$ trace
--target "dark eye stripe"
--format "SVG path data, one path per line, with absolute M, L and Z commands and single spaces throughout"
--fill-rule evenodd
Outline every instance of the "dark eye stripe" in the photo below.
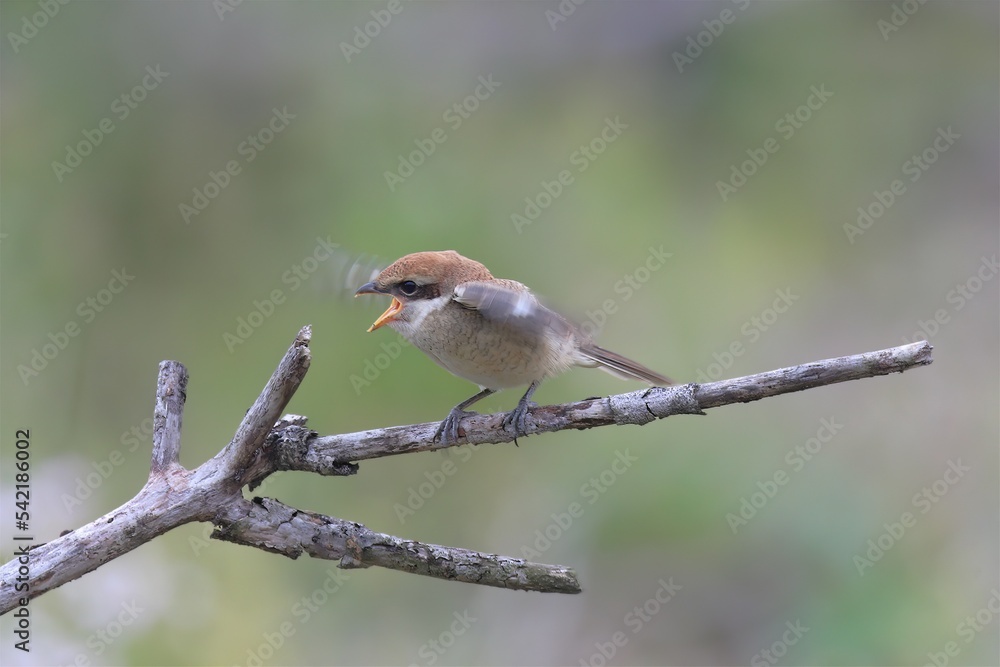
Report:
M 411 299 L 432 299 L 440 296 L 440 289 L 437 284 L 417 285 L 413 291 L 406 291 L 403 286 L 412 281 L 403 281 L 396 285 L 393 291 L 397 292 L 401 295 Z

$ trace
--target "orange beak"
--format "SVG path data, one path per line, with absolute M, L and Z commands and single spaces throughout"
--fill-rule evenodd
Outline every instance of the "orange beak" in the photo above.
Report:
M 368 329 L 367 332 L 371 332 L 396 319 L 396 317 L 402 308 L 402 304 L 397 298 L 393 297 L 390 305 L 385 312 L 384 311 Z
M 403 304 L 397 299 L 393 297 L 388 309 L 380 315 L 366 332 L 371 332 L 395 320 L 398 313 L 402 310 Z M 363 294 L 384 294 L 386 292 L 378 288 L 372 281 L 364 285 L 355 292 L 356 297 Z

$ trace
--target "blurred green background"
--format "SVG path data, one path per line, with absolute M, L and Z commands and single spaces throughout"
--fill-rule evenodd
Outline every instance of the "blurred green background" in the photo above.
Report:
M 599 341 L 683 382 L 729 377 L 929 338 L 936 350 L 932 367 L 647 425 L 547 435 L 467 452 L 411 455 L 369 462 L 351 479 L 284 473 L 255 492 L 404 537 L 574 566 L 585 590 L 576 596 L 513 593 L 369 568 L 330 580 L 333 563 L 281 557 L 206 539 L 208 525 L 185 526 L 33 602 L 33 652 L 16 652 L 5 617 L 1 661 L 8 665 L 129 664 L 849 665 L 998 664 L 998 608 L 998 5 L 994 2 L 756 2 L 564 3 L 5 2 L 2 19 L 2 455 L 4 560 L 10 558 L 14 430 L 32 429 L 34 533 L 43 541 L 92 520 L 131 498 L 147 478 L 157 362 L 176 358 L 190 370 L 181 463 L 194 468 L 222 449 L 301 325 L 314 324 L 311 372 L 289 408 L 322 434 L 436 420 L 475 389 L 409 347 L 385 364 L 394 332 L 364 333 L 386 303 L 349 299 L 341 268 L 359 253 L 390 261 L 412 251 L 454 248 L 586 319 L 613 302 Z M 548 404 L 639 389 L 599 372 L 577 370 L 542 386 L 535 399 Z M 410 515 L 404 508 L 448 460 L 458 469 Z M 481 403 L 484 412 L 510 409 L 521 393 L 510 390 Z M 575 501 L 585 512 L 564 530 L 552 519 Z M 335 257 L 311 262 L 320 238 L 341 246 Z M 637 461 L 620 476 L 608 472 L 618 452 Z M 906 511 L 916 521 L 897 539 L 888 530 Z M 273 650 L 267 642 L 288 621 L 296 632 Z M 760 505 L 745 525 L 734 522 L 744 500 Z M 411 173 L 399 164 L 435 136 Z M 51 357 L 37 374 L 24 372 L 47 345 Z M 643 271 L 654 250 L 671 256 L 653 271 Z M 236 344 L 240 317 L 259 324 Z M 306 614 L 301 601 L 336 587 Z M 888 549 L 868 566 L 869 540 Z M 282 303 L 259 306 L 278 289 Z

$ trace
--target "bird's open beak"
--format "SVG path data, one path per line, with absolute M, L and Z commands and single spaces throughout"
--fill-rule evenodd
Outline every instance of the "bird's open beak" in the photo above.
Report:
M 366 332 L 371 332 L 394 320 L 402 308 L 402 304 L 397 298 L 393 297 L 388 309 L 380 315 Z M 355 297 L 364 294 L 385 294 L 386 292 L 378 288 L 374 282 L 368 282 L 360 287 L 355 293 Z

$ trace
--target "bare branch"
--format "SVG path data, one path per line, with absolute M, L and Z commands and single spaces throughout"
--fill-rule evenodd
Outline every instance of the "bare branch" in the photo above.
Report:
M 160 363 L 155 407 L 154 411 L 153 444 L 151 469 L 154 474 L 164 474 L 170 466 L 179 465 L 179 458 L 181 441 L 180 436 L 188 375 L 184 365 L 174 361 L 164 361 Z
M 35 547 L 29 553 L 30 586 L 27 593 L 15 589 L 19 562 L 15 559 L 0 567 L 0 614 L 10 611 L 23 599 L 31 599 L 85 574 L 178 526 L 194 521 L 210 521 L 219 508 L 243 499 L 239 482 L 242 462 L 254 456 L 256 438 L 262 441 L 298 386 L 308 366 L 308 343 L 312 329 L 303 327 L 255 404 L 247 414 L 233 441 L 218 455 L 194 471 L 186 471 L 178 464 L 181 418 L 186 391 L 187 371 L 179 362 L 163 362 L 160 367 L 154 416 L 155 447 L 148 481 L 135 497 L 115 510 L 46 544 Z M 261 419 L 270 419 L 262 428 Z
M 735 403 L 745 403 L 783 394 L 846 381 L 900 372 L 931 363 L 932 346 L 925 341 L 878 351 L 818 361 L 768 372 L 705 384 L 690 384 L 664 388 L 654 388 L 560 405 L 542 406 L 531 409 L 528 424 L 529 434 L 612 425 L 641 424 L 679 414 L 703 414 L 703 410 Z M 300 449 L 295 457 L 296 469 L 318 472 L 333 465 L 413 452 L 428 451 L 465 444 L 495 444 L 513 441 L 513 435 L 503 428 L 501 414 L 467 417 L 462 423 L 462 437 L 456 442 L 446 444 L 431 442 L 439 422 L 382 428 L 353 433 L 316 437 L 299 444 Z
M 317 432 L 303 427 L 305 417 L 302 422 L 287 424 L 279 423 L 269 435 L 267 453 L 272 456 L 275 469 L 285 471 L 305 471 L 327 476 L 344 476 L 356 474 L 358 470 L 358 465 L 350 462 L 337 462 L 310 445 L 318 436 Z M 254 489 L 256 485 L 250 484 L 250 490 Z
M 842 382 L 902 372 L 914 368 L 932 364 L 932 347 L 926 340 L 905 345 L 861 354 L 828 359 L 739 378 L 700 385 L 695 393 L 696 400 L 703 409 L 711 408 L 739 402 L 746 403 L 769 397 Z
M 222 464 L 230 471 L 236 473 L 232 480 L 242 487 L 248 477 L 252 478 L 263 470 L 249 469 L 259 461 L 260 447 L 303 380 L 310 364 L 311 358 L 309 348 L 312 332 L 311 325 L 303 327 L 257 399 L 245 415 L 232 440 L 221 453 Z
M 276 470 L 304 470 L 326 475 L 348 475 L 357 473 L 356 461 L 445 447 L 431 441 L 438 423 L 392 427 L 351 434 L 319 437 L 305 426 L 306 418 L 292 415 L 277 420 L 309 368 L 311 328 L 304 326 L 239 427 L 232 441 L 216 456 L 190 472 L 179 465 L 180 432 L 188 372 L 177 361 L 160 364 L 154 420 L 154 443 L 149 480 L 132 501 L 86 525 L 29 551 L 26 564 L 17 558 L 0 567 L 0 614 L 83 575 L 175 527 L 194 521 L 212 521 L 217 529 L 212 537 L 294 557 L 306 553 L 315 558 L 339 559 L 341 568 L 377 566 L 440 578 L 520 590 L 571 593 L 581 590 L 575 574 L 569 568 L 407 540 L 379 533 L 353 522 L 294 509 L 272 499 L 244 499 L 242 486 L 253 487 Z M 702 414 L 705 409 L 856 379 L 902 371 L 931 363 L 931 346 L 926 341 L 875 352 L 815 362 L 726 381 L 652 389 L 574 403 L 534 408 L 530 413 L 529 433 L 612 425 L 641 424 L 676 414 Z M 464 420 L 465 434 L 457 444 L 507 443 L 513 439 L 501 426 L 502 415 L 480 415 Z M 17 591 L 14 586 L 27 567 L 28 591 Z
M 255 498 L 238 506 L 230 506 L 225 517 L 218 517 L 214 538 L 259 548 L 295 559 L 303 553 L 316 558 L 341 560 L 340 567 L 348 569 L 375 566 L 444 579 L 526 591 L 577 593 L 581 591 L 575 572 L 563 566 L 540 564 L 503 556 L 417 542 L 375 532 L 358 523 L 295 509 L 273 499 Z

